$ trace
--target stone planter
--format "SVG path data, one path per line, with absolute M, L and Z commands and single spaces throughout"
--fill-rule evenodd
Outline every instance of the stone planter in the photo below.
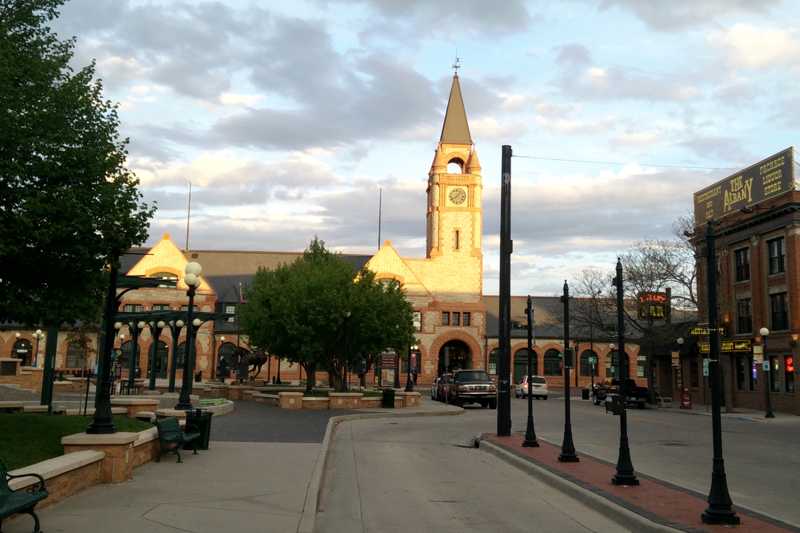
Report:
M 111 434 L 89 434 L 83 433 L 65 436 L 61 440 L 65 454 L 88 450 L 100 451 L 105 453 L 101 468 L 101 481 L 107 483 L 118 483 L 132 479 L 132 472 L 134 464 L 134 453 L 133 444 L 139 438 L 139 433 L 127 432 L 118 432 Z
M 303 405 L 303 392 L 279 392 L 279 407 L 286 409 L 302 409 Z
M 330 400 L 329 405 L 330 409 L 356 409 L 361 407 L 361 400 L 363 397 L 363 393 L 338 393 L 330 392 L 328 396 Z
M 153 412 L 158 410 L 159 404 L 159 398 L 111 398 L 111 406 L 123 407 L 127 407 L 127 415 L 132 418 L 136 416 L 136 414 L 142 411 L 146 411 Z
M 329 409 L 329 405 L 330 399 L 326 397 L 303 397 L 302 402 L 302 408 L 309 410 L 325 410 Z

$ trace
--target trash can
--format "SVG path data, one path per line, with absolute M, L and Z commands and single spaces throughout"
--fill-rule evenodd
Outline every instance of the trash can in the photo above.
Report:
M 383 389 L 382 402 L 382 408 L 394 408 L 395 402 L 395 390 L 390 388 L 386 388 L 388 389 Z
M 203 450 L 208 450 L 210 438 L 212 412 L 199 409 L 187 411 L 185 430 L 188 433 L 199 433 L 200 437 L 197 443 L 197 448 Z M 185 445 L 183 449 L 192 449 L 192 445 Z
M 581 396 L 582 400 L 589 400 L 590 398 L 590 393 L 589 389 L 585 388 L 583 388 L 581 392 Z

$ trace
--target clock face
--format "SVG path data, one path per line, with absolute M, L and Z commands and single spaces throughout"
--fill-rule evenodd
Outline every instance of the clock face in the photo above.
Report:
M 461 188 L 453 188 L 449 193 L 449 198 L 452 203 L 459 205 L 465 202 L 467 195 L 465 189 Z

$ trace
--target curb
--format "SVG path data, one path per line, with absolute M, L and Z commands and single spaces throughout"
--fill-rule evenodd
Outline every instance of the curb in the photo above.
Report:
M 464 410 L 460 408 L 447 409 L 449 410 L 437 411 L 383 412 L 370 412 L 348 415 L 334 416 L 329 419 L 319 452 L 314 465 L 310 482 L 307 487 L 300 521 L 296 533 L 314 533 L 320 493 L 331 441 L 336 428 L 340 423 L 365 419 L 394 418 L 437 416 L 451 416 L 464 414 Z
M 612 502 L 604 497 L 563 478 L 532 462 L 519 457 L 489 441 L 481 439 L 479 448 L 526 472 L 604 515 L 629 530 L 640 532 L 665 533 L 674 533 L 681 530 L 657 523 Z

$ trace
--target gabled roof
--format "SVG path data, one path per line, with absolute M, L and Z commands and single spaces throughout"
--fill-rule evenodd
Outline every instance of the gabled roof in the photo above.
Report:
M 472 141 L 469 128 L 461 92 L 458 75 L 454 75 L 442 130 L 440 139 L 440 143 L 457 144 L 466 144 L 471 145 Z

